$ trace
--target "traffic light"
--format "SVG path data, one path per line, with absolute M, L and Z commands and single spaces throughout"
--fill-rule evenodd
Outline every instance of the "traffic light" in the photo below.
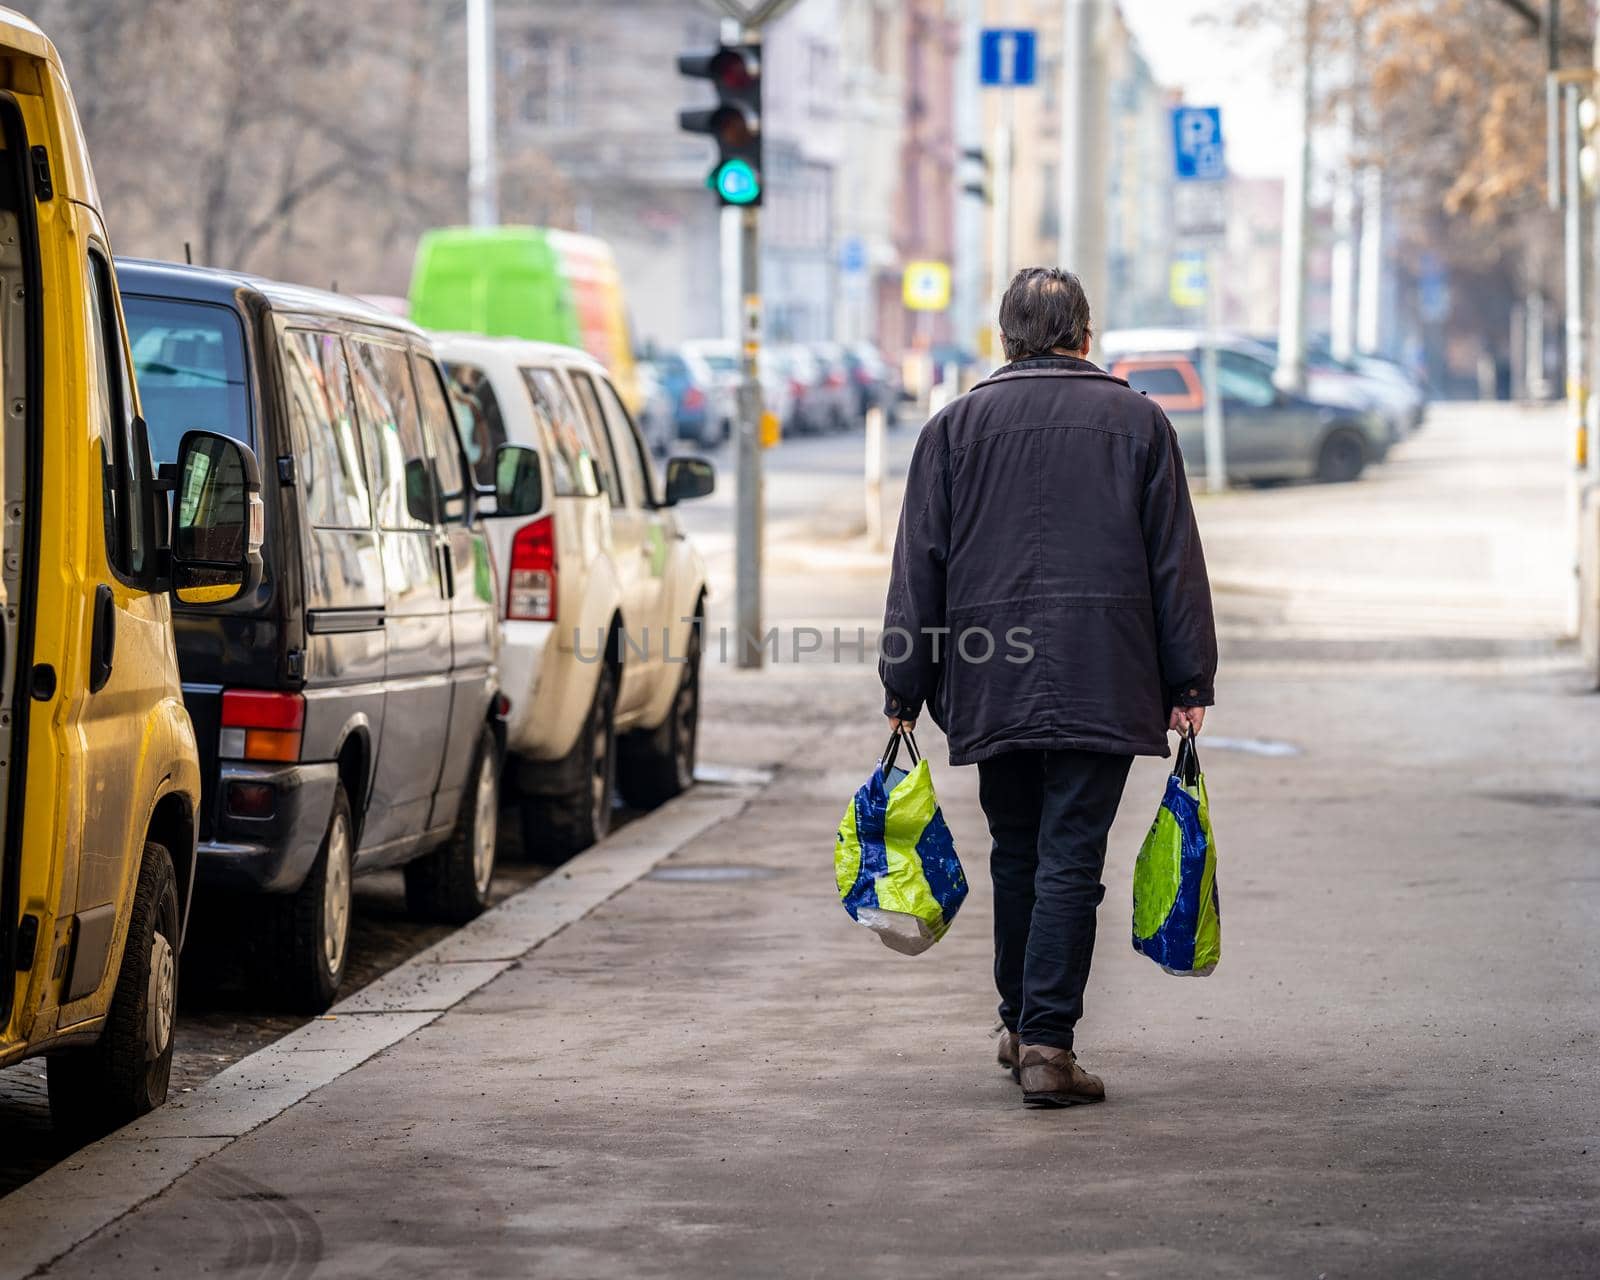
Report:
M 685 131 L 711 135 L 719 147 L 718 163 L 706 180 L 723 205 L 746 207 L 762 204 L 761 69 L 759 44 L 723 45 L 711 54 L 682 54 L 678 59 L 679 72 L 687 77 L 711 80 L 719 97 L 716 108 L 680 112 L 680 125 Z

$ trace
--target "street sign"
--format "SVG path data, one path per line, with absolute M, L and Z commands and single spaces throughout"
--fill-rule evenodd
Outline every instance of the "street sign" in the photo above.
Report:
M 1173 192 L 1175 228 L 1179 236 L 1187 240 L 1219 240 L 1225 237 L 1227 224 L 1227 188 L 1225 182 L 1195 182 L 1178 183 Z
M 848 236 L 841 241 L 839 249 L 839 270 L 846 275 L 858 275 L 866 269 L 866 247 L 863 239 L 858 236 Z
M 754 0 L 750 3 L 742 3 L 738 0 L 710 0 L 711 6 L 734 18 L 746 29 L 758 29 L 775 19 L 795 4 L 798 0 Z
M 1225 149 L 1220 107 L 1179 106 L 1171 110 L 1174 144 L 1175 175 L 1179 182 L 1220 181 L 1227 177 Z
M 908 309 L 916 311 L 943 311 L 949 307 L 951 299 L 951 273 L 949 265 L 941 261 L 913 261 L 906 264 L 903 280 L 903 302 Z
M 986 87 L 1027 87 L 1035 84 L 1037 78 L 1036 33 L 1032 29 L 984 29 L 980 36 L 980 83 Z
M 1173 303 L 1181 308 L 1197 309 L 1206 305 L 1208 284 L 1207 259 L 1205 253 L 1181 253 L 1174 258 L 1170 270 L 1169 294 Z

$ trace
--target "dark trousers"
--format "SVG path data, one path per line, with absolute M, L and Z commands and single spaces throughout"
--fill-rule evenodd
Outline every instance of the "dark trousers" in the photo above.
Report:
M 1108 834 L 1122 795 L 1133 757 L 1075 750 L 1021 750 L 979 762 L 980 799 L 992 836 L 991 866 L 995 912 L 995 973 L 1001 1022 L 1025 1043 L 1072 1049 L 1075 1026 L 1081 1016 L 1095 937 L 1097 908 L 1106 893 L 1102 881 Z

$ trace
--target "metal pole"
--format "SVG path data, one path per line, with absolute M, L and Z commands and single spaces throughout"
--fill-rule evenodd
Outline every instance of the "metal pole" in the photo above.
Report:
M 1347 150 L 1334 177 L 1333 209 L 1332 286 L 1330 338 L 1333 356 L 1340 361 L 1349 360 L 1356 350 L 1357 259 L 1355 214 L 1357 173 L 1351 162 L 1356 143 L 1354 109 L 1347 105 L 1342 122 L 1343 143 Z
M 1565 200 L 1566 377 L 1566 393 L 1572 448 L 1567 504 L 1568 544 L 1572 551 L 1571 578 L 1568 603 L 1568 633 L 1577 634 L 1580 603 L 1578 573 L 1580 480 L 1585 449 L 1587 384 L 1585 369 L 1583 206 L 1580 154 L 1582 143 L 1579 118 L 1580 88 L 1573 83 L 1563 87 Z
M 499 224 L 498 188 L 495 138 L 494 37 L 494 0 L 467 0 L 467 17 L 469 138 L 469 221 L 473 227 L 493 227 Z
M 1285 185 L 1284 219 L 1282 245 L 1278 364 L 1275 381 L 1282 390 L 1296 395 L 1304 392 L 1306 380 L 1306 323 L 1307 233 L 1314 82 L 1312 69 L 1314 16 L 1312 0 L 1302 0 L 1301 96 L 1297 121 L 1299 154 Z
M 1556 76 L 1560 60 L 1560 43 L 1559 28 L 1560 0 L 1547 0 L 1543 25 L 1546 44 L 1547 71 L 1546 86 L 1547 145 L 1547 199 L 1550 210 L 1559 210 L 1561 205 L 1560 117 L 1559 88 Z
M 1104 0 L 1064 0 L 1060 136 L 1062 140 L 1059 204 L 1060 213 L 1059 256 L 1063 265 L 1079 276 L 1092 306 L 1104 317 L 1108 309 L 1107 258 L 1105 240 L 1107 154 L 1105 57 L 1102 45 Z
M 884 550 L 886 544 L 883 515 L 883 489 L 886 467 L 886 414 L 881 406 L 874 405 L 865 415 L 865 444 L 864 489 L 867 538 L 870 551 L 878 552 Z
M 1384 286 L 1386 226 L 1383 171 L 1375 165 L 1367 167 L 1362 175 L 1361 206 L 1361 226 L 1356 314 L 1356 347 L 1361 352 L 1376 353 L 1383 349 L 1382 306 Z
M 741 211 L 741 276 L 743 296 L 742 365 L 737 463 L 736 526 L 736 616 L 738 633 L 738 667 L 758 670 L 763 664 L 761 582 L 764 514 L 761 442 L 762 395 L 759 372 L 762 319 L 760 268 L 759 208 L 749 207 Z
M 1001 95 L 1001 120 L 996 129 L 993 150 L 994 205 L 993 212 L 990 322 L 994 333 L 991 356 L 996 363 L 1004 362 L 1003 341 L 999 326 L 1000 303 L 1010 279 L 1011 233 L 1011 199 L 1014 163 L 1013 158 L 1013 123 L 1014 89 L 1004 88 L 998 91 Z
M 1221 267 L 1221 251 L 1213 246 L 1206 253 L 1206 292 L 1207 332 L 1202 350 L 1202 375 L 1204 387 L 1203 434 L 1207 492 L 1223 492 L 1227 487 L 1227 474 L 1224 413 L 1219 381 L 1217 340 L 1222 318 Z

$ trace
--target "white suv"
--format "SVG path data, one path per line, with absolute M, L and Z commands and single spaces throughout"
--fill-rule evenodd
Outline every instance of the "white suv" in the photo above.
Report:
M 699 458 L 671 458 L 664 487 L 659 482 L 648 450 L 600 363 L 574 348 L 517 339 L 441 334 L 433 341 L 452 378 L 463 439 L 480 485 L 493 485 L 496 450 L 501 443 L 525 444 L 539 453 L 542 501 L 533 517 L 488 523 L 502 617 L 501 688 L 509 700 L 507 785 L 521 800 L 525 852 L 554 862 L 579 851 L 607 834 L 615 786 L 632 805 L 651 808 L 691 785 L 695 758 L 706 581 L 704 564 L 670 510 L 678 500 L 710 493 L 714 480 L 711 464 Z

